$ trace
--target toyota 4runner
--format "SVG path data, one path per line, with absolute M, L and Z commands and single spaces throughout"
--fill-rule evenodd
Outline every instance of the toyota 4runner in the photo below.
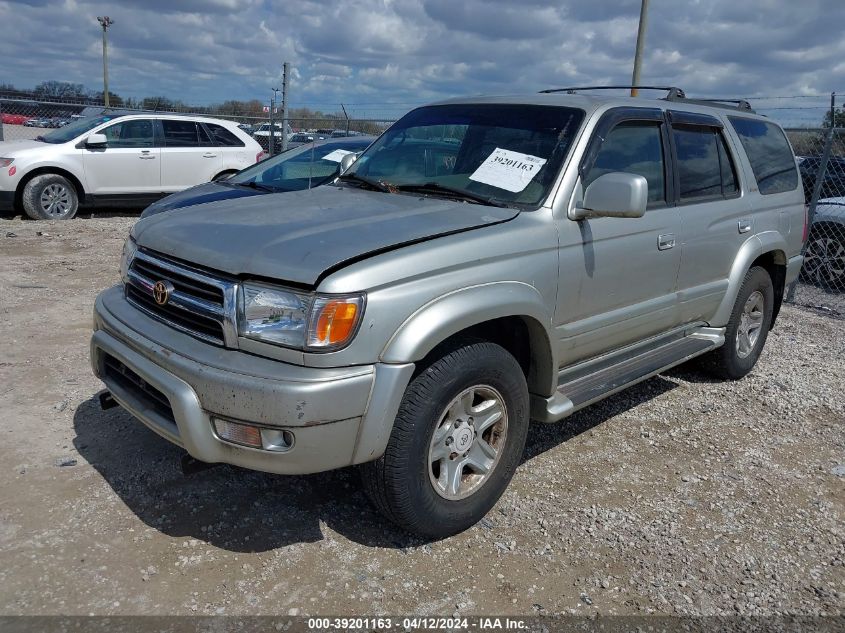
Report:
M 431 537 L 451 535 L 474 524 L 497 502 L 519 465 L 530 419 L 552 423 L 619 390 L 697 356 L 715 373 L 738 380 L 754 367 L 779 310 L 785 287 L 800 273 L 806 229 L 804 199 L 795 159 L 782 129 L 743 104 L 731 106 L 687 99 L 678 88 L 655 100 L 588 95 L 570 89 L 527 96 L 456 99 L 415 109 L 392 126 L 331 184 L 306 191 L 214 202 L 138 221 L 125 244 L 121 266 L 122 284 L 104 291 L 95 302 L 92 366 L 114 400 L 153 430 L 203 462 L 222 462 L 273 473 L 309 473 L 360 464 L 364 487 L 376 507 L 404 529 Z

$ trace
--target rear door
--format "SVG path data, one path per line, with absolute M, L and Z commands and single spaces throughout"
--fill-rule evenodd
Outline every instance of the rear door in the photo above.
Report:
M 93 148 L 83 147 L 82 152 L 88 194 L 99 195 L 122 195 L 152 193 L 160 193 L 160 149 L 154 145 L 154 121 L 147 119 L 124 119 L 98 131 L 107 137 L 108 145 L 102 148 Z
M 753 236 L 756 231 L 747 192 L 740 190 L 736 157 L 720 120 L 712 116 L 686 112 L 670 111 L 672 148 L 676 166 L 675 175 L 676 202 L 680 214 L 681 230 L 679 243 L 682 257 L 678 281 L 681 318 L 685 322 L 708 321 L 721 303 L 727 289 L 731 269 L 742 244 Z
M 253 145 L 248 149 L 244 140 L 230 130 L 218 124 L 206 123 L 204 125 L 221 154 L 222 170 L 241 170 L 256 162 L 257 153 Z
M 211 180 L 222 171 L 222 158 L 220 150 L 215 145 L 202 125 L 190 120 L 178 119 L 160 119 L 160 126 L 162 142 L 161 155 L 161 175 L 162 191 L 169 192 L 179 191 Z

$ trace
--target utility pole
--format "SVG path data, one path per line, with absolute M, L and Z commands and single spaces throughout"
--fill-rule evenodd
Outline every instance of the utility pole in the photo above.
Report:
M 831 92 L 831 103 L 830 107 L 831 119 L 831 128 L 836 128 L 835 109 L 835 102 L 836 92 Z
M 345 118 L 346 120 L 346 137 L 349 137 L 350 127 L 350 120 L 347 112 L 344 106 L 341 102 L 341 107 Z
M 107 29 L 115 22 L 108 16 L 103 17 L 97 17 L 98 21 L 102 27 L 103 33 L 103 66 L 104 88 L 104 105 L 107 109 L 110 104 L 109 97 L 108 74 L 107 32 Z
M 647 25 L 648 0 L 641 0 L 641 8 L 636 46 L 631 86 L 638 86 L 640 82 L 640 75 L 643 49 L 645 41 L 645 36 Z M 638 88 L 631 88 L 631 97 L 638 97 Z
M 272 92 L 269 115 L 268 153 L 272 156 L 274 155 L 275 145 L 275 128 L 274 115 L 278 98 L 279 88 L 271 88 Z
M 288 122 L 288 105 L 289 87 L 290 65 L 288 62 L 284 62 L 283 67 L 282 100 L 282 126 L 281 149 L 283 152 L 287 150 L 288 142 L 287 136 Z

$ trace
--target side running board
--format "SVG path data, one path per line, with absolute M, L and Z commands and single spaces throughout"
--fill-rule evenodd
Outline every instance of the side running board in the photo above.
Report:
M 561 372 L 559 376 L 559 384 L 555 394 L 550 398 L 532 397 L 532 419 L 545 422 L 555 422 L 584 407 L 695 357 L 724 345 L 724 328 L 699 327 L 644 344 L 638 344 L 603 357 L 582 362 Z

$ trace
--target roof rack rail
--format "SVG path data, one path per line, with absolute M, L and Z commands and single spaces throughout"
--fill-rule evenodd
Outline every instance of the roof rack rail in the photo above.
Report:
M 667 91 L 666 100 L 673 100 L 685 98 L 685 93 L 681 88 L 669 86 L 642 86 L 619 85 L 615 86 L 594 86 L 547 89 L 539 91 L 541 93 L 550 93 L 563 92 L 569 94 L 575 94 L 580 91 L 601 90 L 618 90 L 622 89 L 627 90 L 635 89 L 642 90 L 654 90 Z
M 682 98 L 678 99 L 667 96 L 665 100 L 674 101 L 683 101 L 687 103 L 705 105 L 716 107 L 746 111 L 753 113 L 755 112 L 748 101 L 743 99 L 727 99 L 705 98 L 696 98 L 692 99 Z
M 663 100 L 672 101 L 730 109 L 734 109 L 753 113 L 755 112 L 748 101 L 743 99 L 717 99 L 711 98 L 689 99 L 681 88 L 665 86 L 640 86 L 618 85 L 616 86 L 594 86 L 547 89 L 538 92 L 543 93 L 560 93 L 575 94 L 582 91 L 605 90 L 629 90 L 633 89 L 644 90 L 653 90 L 668 91 Z

